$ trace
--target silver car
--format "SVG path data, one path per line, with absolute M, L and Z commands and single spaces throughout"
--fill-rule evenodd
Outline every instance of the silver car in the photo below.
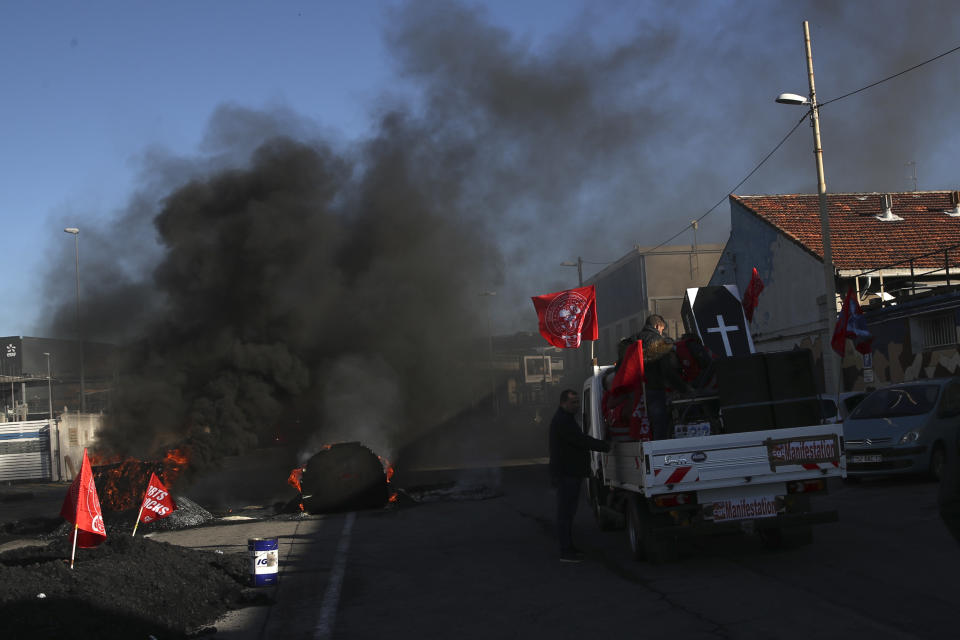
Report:
M 960 423 L 960 378 L 939 378 L 892 385 L 876 390 L 863 399 L 844 422 L 848 477 L 905 473 L 927 474 L 937 479 L 942 475 L 947 442 L 954 442 Z

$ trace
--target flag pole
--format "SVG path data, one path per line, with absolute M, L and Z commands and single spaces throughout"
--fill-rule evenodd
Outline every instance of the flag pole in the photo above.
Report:
M 142 503 L 135 522 L 131 537 L 135 537 L 135 534 L 140 521 L 140 517 L 141 517 L 145 502 L 145 499 Z
M 74 560 L 77 541 L 79 524 L 75 524 L 72 548 L 71 553 L 70 569 L 72 570 L 74 566 Z
M 151 477 L 148 481 L 148 485 L 145 491 L 144 499 L 141 502 L 141 506 L 137 516 L 131 537 L 134 537 L 146 502 L 147 494 L 150 488 L 150 483 L 152 482 L 154 474 L 152 473 Z

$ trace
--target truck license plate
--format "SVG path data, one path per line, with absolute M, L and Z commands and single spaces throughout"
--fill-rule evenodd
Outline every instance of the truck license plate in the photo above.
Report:
M 850 461 L 852 463 L 871 463 L 882 462 L 883 458 L 882 455 L 876 454 L 872 454 L 868 455 L 855 455 L 851 456 Z
M 777 516 L 777 503 L 775 495 L 765 495 L 745 498 L 737 498 L 713 502 L 713 521 L 718 522 L 773 517 Z

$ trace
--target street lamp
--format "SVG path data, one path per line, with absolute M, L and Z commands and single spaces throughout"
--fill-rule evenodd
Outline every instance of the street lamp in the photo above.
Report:
M 487 300 L 487 307 L 488 343 L 489 352 L 488 352 L 491 381 L 491 399 L 494 416 L 496 417 L 498 413 L 498 405 L 496 395 L 496 386 L 493 362 L 492 323 L 491 322 L 491 301 Z M 479 294 L 482 297 L 492 297 L 496 295 L 496 291 L 485 291 Z
M 83 344 L 83 338 L 81 318 L 80 295 L 79 260 L 79 228 L 65 228 L 64 232 L 74 235 L 75 241 L 76 290 L 77 330 L 79 353 L 80 379 L 80 409 L 81 413 L 86 413 L 85 386 Z
M 796 105 L 809 105 L 813 131 L 814 150 L 818 184 L 819 210 L 823 248 L 824 286 L 825 299 L 823 336 L 821 342 L 825 389 L 827 393 L 840 390 L 840 381 L 838 367 L 830 345 L 832 334 L 832 325 L 836 311 L 836 297 L 835 276 L 832 258 L 831 242 L 822 153 L 819 119 L 819 106 L 816 97 L 809 28 L 809 22 L 803 21 L 809 88 L 810 93 L 809 98 L 791 93 L 782 93 L 776 99 L 776 103 Z
M 583 280 L 582 269 L 583 261 L 582 257 L 578 257 L 576 262 L 566 261 L 560 263 L 561 266 L 573 267 L 577 267 L 578 271 L 578 278 L 579 286 L 582 287 L 583 285 Z

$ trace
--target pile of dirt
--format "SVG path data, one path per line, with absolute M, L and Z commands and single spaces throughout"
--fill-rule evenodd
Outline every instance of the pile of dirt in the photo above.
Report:
M 141 537 L 115 536 L 93 549 L 77 549 L 73 570 L 69 567 L 70 537 L 60 536 L 43 546 L 20 547 L 0 554 L 0 612 L 4 638 L 95 638 L 99 640 L 187 638 L 213 630 L 208 627 L 229 610 L 253 604 L 266 604 L 263 593 L 249 587 L 249 559 L 246 554 L 228 554 L 190 549 Z
M 144 535 L 157 531 L 169 531 L 195 527 L 212 522 L 216 517 L 198 504 L 183 496 L 178 496 L 176 500 L 177 509 L 165 518 L 145 523 L 141 522 L 137 529 L 137 536 Z M 115 536 L 130 535 L 137 522 L 140 508 L 135 508 L 120 512 L 104 512 L 104 523 L 108 538 Z M 61 519 L 59 526 L 53 532 L 54 538 L 72 534 L 73 524 Z

